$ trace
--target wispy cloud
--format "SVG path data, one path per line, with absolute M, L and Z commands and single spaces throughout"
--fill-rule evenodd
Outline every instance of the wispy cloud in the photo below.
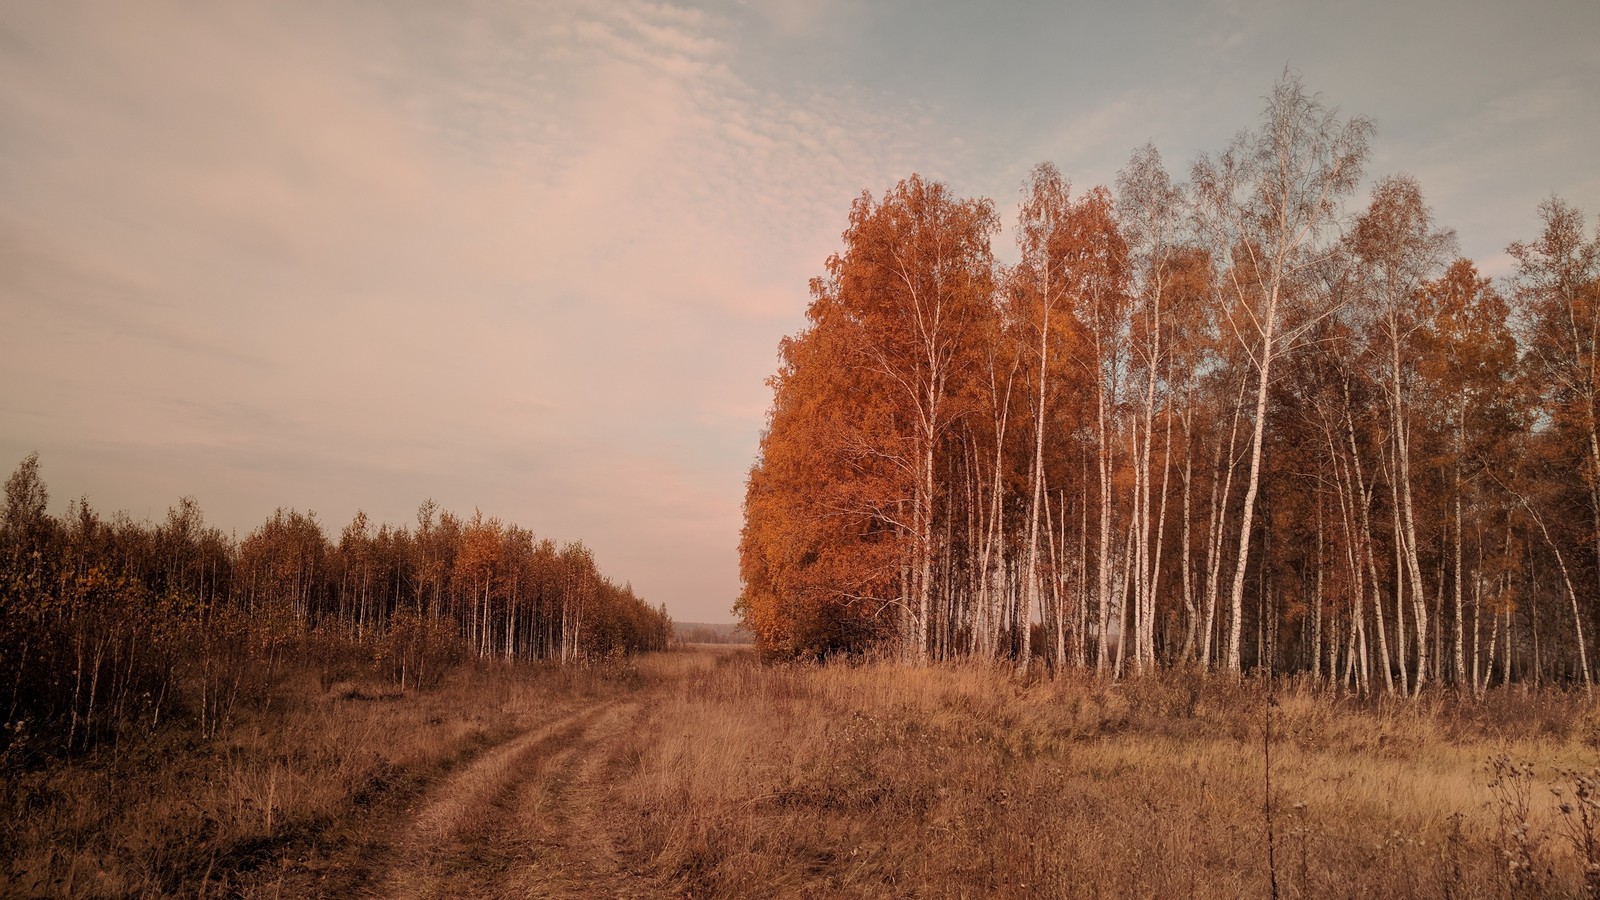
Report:
M 465 501 L 615 550 L 603 560 L 647 594 L 719 618 L 737 590 L 732 562 L 743 470 L 755 445 L 775 337 L 798 321 L 805 281 L 832 247 L 850 197 L 925 158 L 915 126 L 870 108 L 860 93 L 801 89 L 781 95 L 750 85 L 728 66 L 728 21 L 709 11 L 626 0 L 610 3 L 549 3 L 533 15 L 510 3 L 407 10 L 336 5 L 22 9 L 0 51 L 0 249 L 4 328 L 0 420 L 8 449 L 46 447 L 46 468 L 110 506 L 145 506 L 146 485 L 175 480 L 149 468 L 178 465 L 264 482 L 247 497 L 195 483 L 186 492 L 223 494 L 212 516 L 247 529 L 276 503 L 315 504 L 326 513 L 408 510 L 419 494 L 486 495 Z M 380 497 L 361 495 L 360 466 L 392 472 Z M 208 453 L 236 463 L 194 468 Z
M 1597 188 L 1585 151 L 1596 143 L 1596 62 L 1581 35 L 1593 9 L 1560 18 L 1503 10 L 1485 35 L 1470 16 L 1449 17 L 1437 41 L 1411 26 L 1429 17 L 1225 0 L 1186 10 L 1133 6 L 1091 16 L 1060 10 L 861 7 L 785 0 L 709 0 L 703 5 L 625 0 L 176 4 L 11 4 L 0 24 L 0 465 L 37 447 L 57 492 L 140 514 L 193 492 L 216 521 L 248 530 L 278 504 L 314 506 L 334 521 L 362 506 L 377 517 L 403 521 L 424 495 L 593 543 L 608 568 L 693 619 L 722 618 L 737 586 L 733 558 L 743 480 L 762 424 L 777 337 L 800 326 L 807 280 L 837 246 L 850 200 L 916 171 L 997 200 L 1004 219 L 1028 166 L 1050 158 L 1083 187 L 1111 178 L 1133 147 L 1153 137 L 1174 170 L 1247 124 L 1285 61 L 1341 106 L 1419 127 L 1395 130 L 1396 166 L 1417 171 L 1446 224 L 1497 235 L 1551 190 Z M 1501 35 L 1529 53 L 1462 57 L 1458 48 Z M 1441 99 L 1462 79 L 1473 86 L 1441 120 Z M 1435 73 L 1426 92 L 1397 89 L 1417 69 Z

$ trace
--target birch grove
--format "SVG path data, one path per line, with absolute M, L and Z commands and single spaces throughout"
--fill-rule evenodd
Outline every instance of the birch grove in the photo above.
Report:
M 1509 249 L 1518 269 L 1497 283 L 1457 256 L 1452 232 L 1434 222 L 1419 182 L 1406 174 L 1366 180 L 1372 123 L 1340 113 L 1289 73 L 1272 89 L 1259 123 L 1174 183 L 1154 146 L 1136 149 L 1114 186 L 1075 191 L 1061 169 L 1041 163 L 1022 187 L 1014 266 L 993 261 L 991 204 L 913 175 L 877 200 L 864 194 L 826 277 L 815 282 L 807 328 L 785 340 L 770 421 L 748 483 L 738 611 L 769 650 L 810 656 L 884 648 L 916 661 L 970 657 L 1119 676 L 1184 665 L 1236 675 L 1260 669 L 1299 673 L 1355 691 L 1415 694 L 1434 684 L 1471 692 L 1508 680 L 1592 682 L 1590 647 L 1600 608 L 1600 245 L 1576 209 L 1556 199 L 1543 207 L 1544 234 Z

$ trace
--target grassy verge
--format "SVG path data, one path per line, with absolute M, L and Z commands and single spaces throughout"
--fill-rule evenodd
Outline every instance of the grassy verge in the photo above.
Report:
M 1594 706 L 1573 696 L 1501 694 L 1478 704 L 1444 697 L 1366 705 L 1281 683 L 1273 718 L 1273 864 L 1268 863 L 1262 740 L 1268 706 L 1262 686 L 1173 676 L 1118 684 L 1069 679 L 1024 686 L 1005 673 L 980 669 L 762 666 L 727 658 L 686 678 L 622 756 L 636 760 L 620 783 L 622 842 L 677 889 L 692 896 L 800 896 L 823 892 L 851 896 L 1267 896 L 1274 874 L 1282 896 L 1432 897 L 1582 895 L 1585 863 L 1549 788 L 1596 764 Z M 1525 811 L 1515 809 L 1489 762 L 1497 754 L 1522 764 L 1510 785 L 1530 798 Z
M 233 725 L 221 737 L 201 741 L 192 731 L 174 728 L 120 747 L 109 744 L 82 758 L 35 771 L 8 775 L 0 835 L 7 864 L 0 872 L 0 895 L 117 896 L 158 894 L 263 893 L 342 895 L 360 888 L 369 879 L 368 854 L 406 814 L 406 807 L 437 779 L 561 707 L 591 698 L 607 684 L 605 669 L 563 670 L 548 666 L 459 667 L 436 691 L 402 693 L 388 683 L 342 682 L 324 690 L 311 670 L 283 681 L 265 702 L 240 710 Z
M 7 863 L 0 895 L 208 894 L 348 896 L 376 891 L 393 850 L 424 809 L 449 801 L 454 816 L 497 836 L 498 869 L 471 843 L 462 847 L 460 884 L 475 884 L 476 867 L 503 880 L 529 866 L 637 881 L 646 895 L 774 897 L 1268 896 L 1274 879 L 1281 896 L 1467 897 L 1596 896 L 1600 707 L 1576 694 L 1503 692 L 1478 702 L 1441 694 L 1419 700 L 1362 702 L 1282 681 L 1270 705 L 1263 685 L 1173 674 L 1112 684 L 1086 678 L 1022 681 L 1007 671 L 968 667 L 762 665 L 749 653 L 696 650 L 590 667 L 459 668 L 435 691 L 409 694 L 354 681 L 323 688 L 313 672 L 287 680 L 210 742 L 174 731 L 9 779 L 1 831 Z M 545 761 L 558 785 L 540 786 L 545 770 L 485 771 L 483 791 L 455 793 L 450 773 L 539 757 L 508 739 L 589 709 L 597 715 L 571 724 L 571 762 Z M 1273 814 L 1265 812 L 1264 737 L 1271 710 Z M 627 711 L 625 727 L 596 727 L 605 703 Z M 554 803 L 555 819 L 519 802 Z

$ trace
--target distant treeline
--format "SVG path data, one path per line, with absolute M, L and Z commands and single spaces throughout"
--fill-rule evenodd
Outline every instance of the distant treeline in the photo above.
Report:
M 74 501 L 60 519 L 47 514 L 48 495 L 34 453 L 6 481 L 0 546 L 0 769 L 21 754 L 83 748 L 114 734 L 157 727 L 172 716 L 192 717 L 204 735 L 216 731 L 241 696 L 270 682 L 280 668 L 298 663 L 319 665 L 331 680 L 356 662 L 405 688 L 429 687 L 461 658 L 564 661 L 667 648 L 673 629 L 667 612 L 603 576 L 583 543 L 560 544 L 478 513 L 466 520 L 427 502 L 420 507 L 415 527 L 376 525 L 361 512 L 333 538 L 313 514 L 281 509 L 239 542 L 206 523 L 194 499 L 183 498 L 160 523 L 136 522 L 121 513 L 105 520 L 83 500 Z
M 749 644 L 754 642 L 754 635 L 739 624 L 733 623 L 728 624 L 682 622 L 674 624 L 674 637 L 684 643 L 721 644 Z

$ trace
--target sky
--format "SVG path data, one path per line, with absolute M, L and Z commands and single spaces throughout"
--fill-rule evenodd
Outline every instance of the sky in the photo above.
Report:
M 1508 243 L 1538 235 L 1537 205 L 1553 195 L 1600 214 L 1600 3 L 1198 0 L 1192 3 L 716 1 L 692 6 L 642 0 L 345 0 L 185 3 L 0 0 L 0 469 L 37 450 L 56 513 L 82 495 L 99 511 L 159 520 L 180 496 L 195 496 L 210 523 L 243 538 L 280 506 L 314 511 L 333 537 L 360 508 L 375 520 L 409 524 L 423 499 L 590 545 L 603 571 L 684 621 L 732 621 L 743 486 L 763 428 L 780 338 L 801 328 L 810 280 L 838 247 L 851 200 L 917 172 L 965 196 L 989 196 L 1009 220 L 1029 168 L 1053 160 L 1080 190 L 1112 181 L 1135 147 L 1153 141 L 1175 175 L 1255 122 L 1275 79 L 1288 67 L 1331 106 L 1376 120 L 1370 175 L 1409 172 L 1485 274 L 1509 273 Z M 996 241 L 999 256 L 1014 258 L 1009 230 Z

